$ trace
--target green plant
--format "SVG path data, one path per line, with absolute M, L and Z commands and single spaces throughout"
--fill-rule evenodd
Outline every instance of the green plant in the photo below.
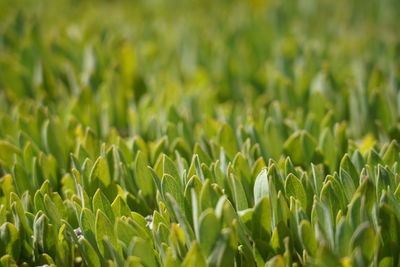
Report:
M 209 1 L 118 1 L 26 1 L 0 2 L 0 266 L 238 266 L 396 266 L 400 264 L 400 180 L 399 67 L 400 60 L 399 1 L 324 0 L 320 1 Z

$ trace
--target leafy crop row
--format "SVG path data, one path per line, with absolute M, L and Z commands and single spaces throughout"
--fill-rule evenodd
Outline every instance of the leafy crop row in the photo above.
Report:
M 400 71 L 399 2 L 394 0 L 370 1 L 353 0 L 249 1 L 121 1 L 25 0 L 0 2 L 0 266 L 7 266 L 234 266 L 398 266 L 400 262 Z

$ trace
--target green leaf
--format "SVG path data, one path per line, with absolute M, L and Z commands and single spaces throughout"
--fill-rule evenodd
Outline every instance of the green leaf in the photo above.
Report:
M 384 244 L 387 244 L 392 246 L 394 246 L 390 244 L 399 244 L 399 224 L 397 219 L 395 215 L 396 214 L 393 208 L 389 205 L 383 202 L 379 208 L 379 220 L 381 228 L 381 237 L 384 242 Z
M 15 188 L 13 183 L 13 179 L 11 175 L 8 174 L 0 178 L 0 189 L 2 192 L 2 196 L 0 196 L 0 206 L 1 204 L 5 205 L 5 207 L 9 208 L 10 206 L 10 201 L 9 197 L 11 193 L 11 192 L 15 192 Z M 0 219 L 0 221 L 0 226 L 2 223 Z
M 283 253 L 285 250 L 285 241 L 286 237 L 289 237 L 291 233 L 290 232 L 289 228 L 284 224 L 287 224 L 283 221 L 280 221 L 274 229 L 272 235 L 270 242 L 271 248 L 277 253 Z
M 33 233 L 31 228 L 28 223 L 27 217 L 26 217 L 22 203 L 18 196 L 14 193 L 12 192 L 10 195 L 11 208 L 12 210 L 15 222 L 15 226 L 17 227 L 18 231 L 25 231 L 28 235 L 32 235 Z
M 374 229 L 370 226 L 368 222 L 367 222 L 360 224 L 355 231 L 351 239 L 351 242 L 353 249 L 360 246 L 362 254 L 368 261 L 372 259 L 373 258 L 376 251 L 376 235 Z
M 117 225 L 117 229 L 123 229 L 127 230 L 127 233 L 132 233 L 134 234 L 130 236 L 128 235 L 123 237 L 123 238 L 120 236 L 124 234 L 124 232 L 116 233 L 119 238 L 119 239 L 125 241 L 127 246 L 134 236 L 137 236 L 142 238 L 146 240 L 150 240 L 151 238 L 151 234 L 149 230 L 146 226 L 144 226 L 137 222 L 137 220 L 130 218 L 123 218 L 123 222 L 129 225 L 127 227 L 124 223 L 124 225 Z M 125 228 L 129 228 L 130 229 L 125 229 Z
M 335 182 L 333 177 L 328 177 L 326 182 L 323 187 L 321 191 L 320 199 L 329 206 L 331 210 L 334 217 L 340 209 L 344 209 L 345 206 L 343 202 L 344 202 L 343 195 L 342 197 L 343 192 L 341 187 L 337 186 L 336 185 L 336 189 L 334 185 Z
M 14 161 L 14 155 L 18 155 L 20 152 L 20 150 L 15 146 L 5 141 L 1 140 L 0 141 L 0 164 L 4 165 L 5 167 L 10 168 L 12 165 Z
M 95 226 L 96 218 L 92 211 L 86 208 L 83 208 L 80 215 L 80 221 L 79 219 L 80 228 L 82 232 L 84 237 L 90 242 L 92 246 L 97 246 L 97 244 L 95 234 Z
M 286 179 L 285 186 L 285 190 L 287 197 L 291 196 L 298 200 L 301 204 L 303 209 L 307 211 L 307 196 L 304 188 L 301 182 L 295 175 L 291 174 L 290 173 Z
M 113 225 L 109 219 L 107 217 L 101 210 L 97 210 L 96 216 L 95 227 L 95 233 L 97 245 L 102 255 L 106 255 L 106 249 L 103 244 L 103 240 L 107 237 L 116 248 L 116 239 L 114 233 L 114 229 Z
M 206 262 L 199 245 L 196 241 L 194 241 L 191 246 L 183 261 L 182 266 L 183 267 L 205 267 L 207 266 Z
M 44 146 L 47 153 L 52 154 L 56 157 L 61 166 L 64 166 L 66 153 L 65 149 L 67 148 L 66 138 L 64 138 L 66 131 L 64 131 L 63 126 L 59 119 L 55 118 L 56 119 L 49 119 L 44 122 L 42 126 L 41 132 L 42 136 L 42 142 Z
M 248 208 L 248 203 L 247 199 L 243 186 L 238 177 L 237 177 L 232 173 L 231 172 L 230 178 L 233 189 L 234 198 L 235 202 L 236 209 L 237 211 L 244 210 Z
M 13 165 L 12 170 L 12 176 L 15 184 L 17 188 L 17 192 L 22 195 L 25 191 L 31 191 L 35 188 L 33 188 L 33 183 L 32 179 L 28 179 L 28 177 L 24 167 L 19 163 L 18 162 Z
M 0 226 L 0 255 L 3 255 L 8 254 L 12 256 L 14 260 L 18 261 L 20 256 L 22 240 L 21 241 L 19 233 L 16 227 L 12 224 L 8 222 L 5 223 Z
M 54 266 L 55 264 L 54 260 L 53 259 L 49 254 L 45 253 L 41 254 L 40 254 L 38 258 L 38 264 L 42 266 L 43 265 Z
M 184 231 L 186 239 L 187 243 L 188 242 L 193 239 L 195 235 L 192 228 L 190 223 L 185 215 L 183 210 L 179 207 L 177 201 L 173 198 L 171 194 L 167 193 L 167 203 L 171 206 L 172 210 L 175 215 L 177 220 Z
M 168 174 L 164 174 L 164 175 L 161 181 L 161 187 L 163 195 L 166 197 L 166 194 L 169 193 L 173 196 L 181 210 L 184 211 L 185 209 L 184 198 L 182 189 L 180 186 L 178 181 L 172 176 Z
M 221 232 L 221 233 L 216 243 L 212 252 L 207 259 L 207 262 L 208 266 L 212 267 L 229 266 L 233 266 L 234 264 L 234 259 L 235 251 L 232 245 L 232 241 L 233 241 L 231 236 L 232 234 L 231 230 L 226 229 Z
M 287 199 L 286 201 L 284 194 L 281 192 L 283 191 L 279 191 L 277 195 L 277 206 L 281 207 L 278 209 L 273 209 L 276 210 L 276 219 L 274 219 L 278 222 L 281 221 L 285 221 L 288 219 L 290 211 L 288 206 Z
M 106 255 L 110 262 L 111 259 L 115 265 L 118 266 L 122 266 L 123 264 L 122 255 L 122 251 L 116 245 L 112 244 L 112 243 L 108 237 L 109 236 L 105 236 L 103 240 L 103 244 L 106 249 L 107 249 L 108 253 Z
M 254 201 L 255 203 L 261 198 L 265 196 L 269 197 L 269 192 L 268 187 L 269 187 L 268 183 L 269 183 L 267 175 L 267 169 L 265 168 L 263 168 L 261 172 L 258 175 L 255 181 L 254 186 Z
M 297 131 L 285 142 L 284 147 L 284 151 L 291 159 L 295 165 L 301 165 L 310 163 L 313 158 L 316 146 L 315 140 L 305 131 Z
M 349 256 L 351 253 L 351 243 L 350 245 L 351 240 L 352 230 L 348 223 L 346 221 L 342 220 L 337 224 L 336 229 L 336 234 L 335 238 L 336 250 L 340 256 L 344 257 L 345 256 Z
M 66 266 L 70 266 L 73 264 L 74 252 L 72 252 L 71 245 L 73 242 L 74 244 L 78 243 L 78 240 L 74 234 L 74 232 L 72 228 L 68 225 L 63 222 L 63 223 L 59 229 L 58 234 L 57 246 L 57 250 L 55 258 L 55 262 L 60 265 Z
M 304 220 L 300 223 L 300 225 L 299 230 L 302 243 L 306 250 L 311 256 L 315 256 L 317 251 L 318 245 L 314 232 L 309 222 Z
M 218 137 L 219 143 L 223 148 L 226 153 L 230 159 L 233 159 L 235 155 L 238 150 L 236 138 L 234 133 L 232 129 L 229 125 L 225 123 L 220 128 L 218 133 Z
M 7 220 L 7 216 L 6 218 L 7 213 L 6 206 L 2 204 L 0 204 L 0 225 L 4 224 Z
M 143 239 L 139 237 L 134 237 L 134 238 L 131 243 L 130 250 L 130 255 L 139 257 L 141 259 L 145 266 L 150 267 L 158 267 L 157 262 L 155 257 L 154 254 L 152 246 L 146 241 Z
M 45 156 L 44 154 L 40 154 L 39 160 L 40 168 L 44 177 L 50 181 L 52 186 L 57 187 L 59 183 L 57 175 L 59 174 L 57 172 L 59 167 L 58 166 L 57 159 L 52 155 Z
M 78 242 L 79 242 L 79 248 L 81 252 L 81 254 L 85 262 L 88 266 L 99 267 L 101 266 L 101 262 L 99 257 L 95 250 L 89 242 L 84 238 L 80 238 Z
M 253 219 L 252 217 L 253 225 L 253 238 L 263 240 L 268 239 L 271 233 L 271 224 L 272 220 L 271 213 L 271 208 L 270 203 L 268 197 L 263 197 L 259 199 L 254 208 Z
M 115 199 L 111 205 L 112 211 L 116 218 L 118 218 L 122 216 L 130 216 L 131 211 L 130 209 L 123 198 L 119 195 L 115 198 Z
M 147 166 L 148 166 L 148 164 L 142 152 L 138 151 L 135 162 L 135 179 L 136 183 L 143 193 L 145 196 L 153 195 L 154 190 L 152 176 L 150 171 Z
M 349 157 L 348 154 L 345 154 L 341 161 L 340 166 L 340 177 L 342 177 L 342 173 L 343 171 L 347 173 L 351 178 L 353 182 L 353 183 L 356 187 L 359 183 L 359 175 L 355 167 Z
M 116 232 L 118 240 L 121 241 L 127 246 L 129 245 L 131 241 L 134 236 L 139 236 L 139 235 L 135 228 L 130 224 L 124 220 L 122 219 L 118 219 L 116 223 Z
M 395 185 L 394 180 L 394 176 L 388 169 L 383 167 L 382 165 L 378 164 L 377 169 L 378 167 L 378 171 L 376 176 L 377 192 L 379 196 L 383 190 L 386 190 L 389 186 L 393 186 Z
M 128 256 L 128 257 L 125 262 L 124 267 L 144 267 L 140 258 L 136 256 Z
M 164 267 L 171 267 L 180 266 L 180 260 L 175 256 L 174 255 L 172 248 L 166 246 L 166 254 L 165 258 Z
M 38 245 L 38 247 L 42 252 L 47 251 L 50 253 L 55 251 L 56 247 L 55 248 L 57 237 L 57 231 L 53 225 L 49 224 L 49 222 L 48 218 L 45 214 L 41 213 L 38 213 L 35 218 L 33 225 L 34 230 L 33 233 L 35 240 Z
M 266 146 L 268 150 L 268 153 L 272 158 L 277 159 L 279 158 L 282 152 L 282 149 L 284 144 L 285 138 L 280 131 L 279 127 L 273 118 L 268 118 L 266 121 L 264 129 L 265 133 Z
M 317 257 L 317 262 L 318 266 L 323 266 L 332 267 L 341 266 L 341 264 L 338 258 L 331 250 L 326 244 L 322 244 L 318 249 L 318 253 L 316 259 Z
M 180 176 L 177 168 L 175 164 L 168 156 L 164 154 L 163 157 L 163 175 L 168 174 L 173 177 L 178 181 L 180 181 Z
M 400 149 L 399 145 L 396 140 L 392 140 L 392 141 L 386 150 L 383 156 L 383 160 L 385 163 L 386 164 L 390 166 L 396 162 L 398 162 L 400 159 Z
M 221 229 L 221 224 L 215 213 L 212 209 L 207 209 L 200 215 L 199 224 L 199 243 L 204 253 L 204 255 L 209 255 L 210 252 L 217 239 Z
M 389 267 L 394 266 L 394 262 L 393 257 L 384 257 L 384 258 L 380 260 L 378 266 L 381 267 Z
M 202 186 L 200 193 L 200 211 L 202 211 L 208 208 L 214 208 L 218 201 L 219 196 L 217 194 L 211 185 L 211 181 L 208 179 L 206 179 Z
M 280 255 L 276 255 L 278 256 L 275 256 L 269 260 L 268 261 L 265 265 L 265 267 L 283 267 L 287 266 L 286 263 L 285 258 Z
M 342 185 L 343 191 L 344 196 L 346 197 L 346 201 L 349 202 L 350 202 L 356 190 L 353 180 L 349 174 L 346 171 L 342 170 L 341 169 L 339 178 Z
M 131 217 L 133 218 L 128 220 L 128 221 L 134 223 L 132 224 L 141 229 L 140 230 L 142 232 L 140 236 L 143 238 L 144 238 L 151 235 L 151 231 L 150 230 L 147 226 L 148 225 L 148 221 L 141 215 L 140 214 L 135 212 L 131 212 Z M 136 229 L 138 230 L 140 229 Z M 161 204 L 160 205 L 161 207 Z
M 335 170 L 338 163 L 338 156 L 337 149 L 332 131 L 328 128 L 325 128 L 322 132 L 320 136 L 319 146 L 323 152 L 324 157 L 324 161 L 329 167 L 331 171 Z
M 97 213 L 98 210 L 101 210 L 106 216 L 110 221 L 112 223 L 114 223 L 115 219 L 115 216 L 109 200 L 107 198 L 102 192 L 100 189 L 97 189 L 92 201 L 93 211 L 95 213 Z
M 311 213 L 311 221 L 312 225 L 316 225 L 316 223 L 321 231 L 321 235 L 323 235 L 330 246 L 333 247 L 334 245 L 334 223 L 332 217 L 331 210 L 326 205 L 315 198 L 314 197 L 314 202 Z
M 107 187 L 111 182 L 110 172 L 109 169 L 108 164 L 105 158 L 101 156 L 99 157 L 98 157 L 94 164 L 90 174 L 91 187 L 90 188 L 92 192 L 96 191 L 94 189 Z
M 0 266 L 5 267 L 18 267 L 18 266 L 15 261 L 11 255 L 5 255 L 0 258 Z

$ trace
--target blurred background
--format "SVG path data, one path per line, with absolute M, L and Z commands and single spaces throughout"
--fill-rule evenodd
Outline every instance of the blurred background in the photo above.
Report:
M 193 0 L 93 1 L 64 0 L 4 1 L 0 3 L 0 110 L 4 113 L 35 113 L 38 109 L 31 100 L 39 100 L 46 112 L 55 114 L 70 125 L 78 122 L 90 127 L 101 136 L 107 136 L 113 127 L 125 136 L 139 134 L 149 139 L 155 139 L 165 133 L 165 122 L 183 118 L 194 127 L 198 124 L 204 125 L 208 118 L 229 122 L 234 127 L 247 122 L 263 122 L 270 116 L 281 116 L 295 123 L 287 123 L 288 128 L 305 128 L 317 136 L 319 131 L 313 129 L 312 122 L 332 112 L 332 122 L 351 121 L 350 134 L 358 139 L 370 132 L 380 138 L 398 138 L 397 122 L 400 111 L 399 76 L 400 48 L 400 1 L 394 0 L 298 0 L 244 0 L 226 1 Z M 381 120 L 384 134 L 380 133 L 373 119 Z M 3 119 L 3 125 L 10 124 L 14 119 Z

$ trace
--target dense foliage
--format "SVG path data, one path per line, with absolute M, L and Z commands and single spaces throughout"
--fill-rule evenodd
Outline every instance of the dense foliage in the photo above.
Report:
M 0 178 L 0 266 L 58 265 L 64 266 L 400 266 L 400 1 L 394 0 L 267 0 L 192 0 L 84 1 L 70 0 L 2 0 L 0 4 Z

